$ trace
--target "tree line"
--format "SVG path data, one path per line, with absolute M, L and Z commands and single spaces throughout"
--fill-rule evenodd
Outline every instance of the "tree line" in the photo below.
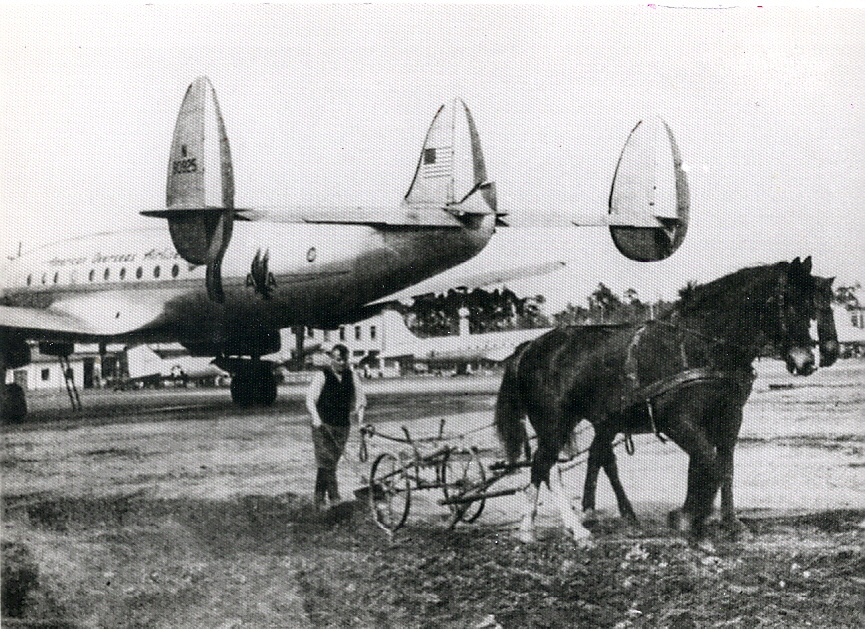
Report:
M 418 296 L 411 305 L 401 309 L 408 326 L 416 335 L 424 337 L 458 334 L 460 317 L 464 314 L 468 318 L 469 332 L 473 334 L 520 329 L 573 325 L 623 324 L 643 322 L 659 316 L 671 307 L 673 303 L 660 299 L 651 302 L 643 301 L 635 289 L 628 289 L 620 296 L 603 283 L 599 283 L 596 289 L 586 297 L 585 306 L 568 303 L 563 310 L 549 316 L 544 310 L 546 299 L 542 294 L 520 298 L 508 288 L 489 291 L 482 289 L 452 289 L 443 294 Z M 847 307 L 859 307 L 858 292 L 862 286 L 857 282 L 848 286 L 836 286 L 833 297 L 837 304 Z

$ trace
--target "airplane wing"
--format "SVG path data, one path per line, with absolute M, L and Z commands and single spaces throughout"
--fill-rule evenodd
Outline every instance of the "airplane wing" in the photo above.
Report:
M 472 259 L 426 280 L 373 302 L 367 305 L 380 305 L 400 301 L 406 301 L 418 296 L 432 293 L 437 294 L 443 293 L 450 289 L 461 288 L 472 289 L 547 274 L 564 268 L 565 263 L 560 261 L 545 262 L 493 271 L 483 270 L 483 265 L 478 264 L 476 259 Z
M 31 338 L 49 338 L 56 336 L 83 338 L 120 335 L 136 331 L 156 323 L 163 314 L 163 301 L 144 295 L 125 294 L 122 298 L 114 293 L 96 293 L 59 300 L 46 309 L 23 307 L 0 306 L 0 327 L 14 328 L 25 332 Z
M 55 332 L 65 334 L 75 334 L 86 335 L 94 333 L 85 322 L 77 317 L 61 312 L 35 308 L 0 306 L 0 327 L 13 328 L 31 333 L 46 332 Z

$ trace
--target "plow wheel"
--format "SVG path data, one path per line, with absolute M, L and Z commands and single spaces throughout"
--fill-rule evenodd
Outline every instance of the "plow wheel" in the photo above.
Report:
M 486 488 L 486 474 L 479 456 L 475 449 L 449 452 L 442 462 L 441 471 L 441 479 L 445 500 L 452 498 L 472 498 L 473 492 L 480 497 L 468 502 L 448 505 L 452 512 L 452 526 L 461 521 L 468 523 L 474 522 L 481 514 L 485 505 L 485 500 L 482 496 Z
M 371 468 L 370 477 L 369 499 L 373 516 L 380 527 L 390 532 L 395 531 L 405 523 L 410 509 L 411 489 L 410 479 L 406 472 L 404 467 L 397 457 L 389 453 L 383 453 L 376 459 Z

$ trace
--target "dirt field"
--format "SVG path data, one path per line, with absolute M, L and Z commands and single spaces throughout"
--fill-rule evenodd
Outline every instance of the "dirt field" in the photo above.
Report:
M 3 624 L 21 627 L 629 627 L 863 627 L 864 559 L 865 361 L 843 361 L 806 379 L 789 377 L 779 363 L 761 363 L 738 446 L 735 490 L 738 508 L 753 537 L 734 543 L 715 535 L 715 553 L 690 548 L 664 527 L 665 513 L 683 500 L 686 459 L 676 447 L 647 436 L 636 438 L 635 456 L 618 453 L 623 482 L 642 521 L 638 532 L 620 526 L 607 484 L 600 482 L 599 505 L 604 511 L 592 550 L 577 550 L 561 530 L 551 504 L 541 505 L 541 542 L 526 547 L 513 539 L 521 497 L 490 500 L 478 522 L 448 530 L 438 494 L 415 494 L 408 524 L 391 539 L 374 525 L 364 504 L 350 501 L 322 516 L 311 509 L 311 444 L 299 387 L 282 387 L 276 406 L 264 412 L 232 409 L 226 390 L 87 392 L 84 412 L 73 416 L 60 393 L 32 396 L 30 422 L 3 429 Z M 400 434 L 403 424 L 418 437 L 435 433 L 441 418 L 454 442 L 479 446 L 486 464 L 500 457 L 490 426 L 497 376 L 370 382 L 368 419 L 384 434 Z M 354 437 L 339 477 L 348 498 L 369 466 L 358 461 L 358 442 Z M 370 457 L 398 446 L 377 437 L 370 442 Z M 583 467 L 568 472 L 565 479 L 579 494 Z M 524 484 L 528 477 L 513 477 L 501 486 Z

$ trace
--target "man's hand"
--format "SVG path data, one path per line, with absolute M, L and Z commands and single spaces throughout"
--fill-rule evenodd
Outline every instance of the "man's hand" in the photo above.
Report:
M 312 418 L 311 423 L 313 428 L 316 429 L 322 426 L 323 423 L 319 416 L 313 415 Z

